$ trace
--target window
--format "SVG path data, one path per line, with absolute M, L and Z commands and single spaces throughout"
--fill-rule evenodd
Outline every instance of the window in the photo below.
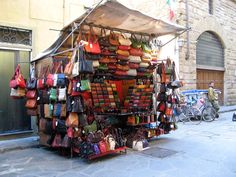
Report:
M 209 0 L 208 2 L 209 8 L 209 14 L 213 14 L 213 0 Z

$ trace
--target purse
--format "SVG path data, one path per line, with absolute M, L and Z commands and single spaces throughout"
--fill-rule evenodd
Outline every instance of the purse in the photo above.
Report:
M 37 103 L 36 99 L 28 99 L 26 102 L 25 107 L 31 109 L 36 108 L 37 107 Z
M 139 48 L 137 49 L 141 48 L 141 43 L 142 45 L 141 38 L 139 41 L 133 33 L 131 36 L 131 42 L 132 42 L 131 46 L 134 48 Z
M 93 61 L 93 66 L 94 68 L 98 68 L 99 66 L 100 65 L 98 60 L 94 60 L 96 61 Z
M 100 45 L 105 47 L 109 47 L 110 45 L 109 40 L 109 36 L 106 36 L 106 32 L 104 28 L 103 30 L 101 27 L 101 34 L 98 40 Z
M 105 140 L 103 140 L 98 143 L 99 147 L 101 153 L 103 153 L 107 152 L 107 144 Z
M 116 70 L 114 74 L 120 76 L 126 76 L 127 75 L 127 71 L 117 70 Z
M 129 66 L 130 69 L 135 69 L 139 68 L 139 63 L 135 63 L 129 62 L 128 66 Z
M 142 62 L 138 65 L 140 66 L 138 67 L 147 68 L 149 67 L 149 63 Z
M 86 80 L 81 80 L 81 86 L 80 87 L 81 91 L 84 91 L 91 90 L 90 82 L 87 78 Z
M 130 55 L 137 56 L 142 56 L 143 54 L 143 53 L 142 49 L 138 48 L 131 48 L 129 51 Z
M 38 104 L 48 104 L 49 102 L 49 94 L 47 90 L 38 90 L 38 99 L 37 97 Z
M 128 71 L 129 70 L 129 66 L 127 65 L 123 65 L 117 64 L 117 70 Z
M 70 58 L 70 60 L 66 65 L 64 70 L 64 74 L 68 77 L 71 77 L 72 72 L 73 68 L 76 55 L 77 49 L 77 47 L 75 47 L 72 53 L 71 58 L 70 57 L 71 56 L 68 56 L 68 60 Z
M 36 109 L 27 109 L 26 113 L 28 114 L 26 115 L 33 116 L 37 116 L 38 114 L 38 110 Z
M 143 51 L 147 53 L 151 53 L 152 51 L 152 50 L 149 44 L 147 43 L 149 42 L 142 42 L 141 46 Z
M 60 117 L 66 117 L 66 104 L 61 104 L 61 108 Z
M 127 58 L 129 58 L 129 62 L 136 63 L 141 63 L 141 59 L 140 56 L 135 56 L 131 55 Z
M 53 112 L 53 105 L 51 104 L 44 104 L 44 112 L 45 118 L 52 118 Z
M 56 104 L 54 105 L 53 116 L 58 117 L 60 117 L 61 113 L 61 108 L 62 108 L 61 104 Z
M 66 126 L 69 127 L 78 127 L 79 123 L 78 114 L 73 112 L 71 112 L 66 120 Z
M 84 106 L 81 100 L 83 98 L 79 97 L 75 97 L 71 104 L 72 104 L 72 108 L 71 112 L 76 113 L 83 113 L 84 111 Z
M 129 57 L 121 55 L 117 55 L 117 59 L 121 61 L 129 61 Z
M 128 51 L 129 51 L 131 47 L 130 46 L 120 45 L 118 47 L 119 50 Z
M 51 88 L 49 92 L 49 100 L 52 101 L 56 101 L 57 99 L 57 90 L 55 88 Z
M 58 91 L 58 101 L 66 101 L 66 88 L 59 88 Z
M 28 90 L 26 94 L 26 98 L 31 99 L 36 98 L 37 97 L 36 90 Z
M 84 128 L 85 134 L 89 134 L 89 133 L 97 131 L 97 124 L 95 119 L 92 124 L 84 126 Z
M 97 36 L 96 36 L 95 32 L 94 32 L 92 27 L 90 27 L 90 33 L 88 35 L 88 43 L 89 44 L 85 45 L 85 51 L 89 53 L 98 54 L 102 53 L 101 52 L 100 46 L 98 42 Z
M 10 81 L 9 85 L 11 89 L 12 88 L 18 88 L 16 87 L 25 88 L 26 86 L 26 84 L 23 76 L 20 71 L 20 64 L 18 64 L 15 70 L 15 71 L 14 75 Z
M 117 46 L 119 45 L 119 39 L 118 41 L 119 35 L 120 34 L 115 33 L 112 31 L 110 31 L 109 39 L 109 43 L 112 45 Z
M 125 34 L 120 34 L 118 37 L 118 42 L 119 40 L 120 45 L 129 46 L 132 44 L 131 40 L 124 35 Z
M 129 51 L 125 50 L 120 50 L 120 49 L 115 52 L 119 55 L 120 55 L 128 57 L 129 55 Z
M 137 76 L 137 70 L 135 69 L 129 69 L 127 73 L 128 76 Z
M 34 77 L 33 79 L 30 78 L 27 80 L 26 87 L 29 91 L 30 90 L 36 89 L 37 85 L 37 81 Z
M 59 87 L 65 87 L 66 85 L 66 81 L 65 74 L 57 74 L 57 84 L 55 84 Z
M 62 134 L 56 134 L 56 136 L 54 138 L 53 142 L 51 146 L 54 148 L 58 148 L 61 147 L 62 142 L 61 135 Z
M 79 50 L 79 72 L 84 73 L 92 73 L 94 72 L 93 65 L 93 61 L 89 60 L 86 59 L 86 55 L 84 53 L 83 47 L 80 47 Z
M 19 87 L 15 89 L 13 88 L 11 88 L 10 96 L 15 99 L 22 98 L 25 96 L 25 89 Z

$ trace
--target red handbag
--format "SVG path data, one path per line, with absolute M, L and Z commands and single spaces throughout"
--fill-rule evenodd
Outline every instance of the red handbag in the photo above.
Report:
M 141 48 L 131 48 L 130 51 L 129 49 L 130 55 L 137 56 L 142 56 L 143 54 L 143 52 Z
M 130 50 L 130 46 L 121 45 L 117 47 L 119 48 L 117 49 L 124 50 Z
M 108 69 L 116 69 L 117 67 L 115 63 L 110 63 L 106 66 L 108 66 Z
M 28 99 L 25 105 L 26 108 L 31 108 L 29 109 L 36 108 L 37 107 L 37 103 L 36 99 Z
M 107 144 L 105 140 L 103 140 L 98 143 L 99 145 L 100 152 L 103 153 L 107 152 Z
M 139 68 L 139 63 L 131 63 L 130 61 L 129 66 L 130 69 L 135 69 Z
M 90 33 L 88 35 L 88 43 L 89 44 L 85 45 L 85 48 L 86 52 L 96 54 L 100 54 L 101 52 L 100 46 L 98 40 L 98 39 L 94 31 L 93 30 L 92 26 L 90 29 Z
M 47 66 L 46 70 L 43 71 L 43 75 L 42 76 L 40 71 L 42 70 L 40 68 L 39 75 L 39 79 L 37 81 L 37 88 L 40 89 L 44 89 L 45 87 L 45 83 L 46 85 L 45 80 L 45 76 L 48 72 L 49 68 L 49 66 Z
M 22 74 L 20 72 L 20 64 L 18 64 L 15 70 L 15 71 L 14 75 L 10 81 L 9 85 L 11 89 L 12 88 L 16 88 L 17 87 L 24 88 L 26 87 L 26 83 L 24 79 Z
M 26 94 L 26 98 L 31 99 L 36 98 L 37 94 L 36 96 L 36 90 L 28 90 Z
M 56 68 L 55 72 L 53 72 L 55 73 L 53 74 L 49 73 L 47 76 L 46 81 L 46 85 L 49 87 L 53 87 L 54 85 L 54 75 L 55 74 L 57 73 L 59 69 L 60 67 L 61 69 L 61 64 L 60 62 Z M 52 69 L 54 67 L 53 65 Z
M 126 56 L 121 55 L 117 55 L 117 59 L 121 60 L 122 61 L 128 61 L 130 59 Z
M 127 75 L 127 71 L 117 70 L 117 72 L 116 70 L 114 74 L 117 75 L 122 76 L 126 76 Z

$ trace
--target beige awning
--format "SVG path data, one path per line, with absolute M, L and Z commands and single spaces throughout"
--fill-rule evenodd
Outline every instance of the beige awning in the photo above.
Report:
M 114 0 L 108 0 L 94 9 L 87 17 L 87 12 L 70 24 L 63 28 L 59 38 L 53 43 L 53 45 L 43 52 L 38 55 L 32 60 L 37 60 L 51 55 L 56 53 L 63 44 L 62 43 L 66 38 L 71 31 L 75 24 L 79 24 L 86 17 L 83 24 L 93 25 L 99 27 L 103 27 L 116 30 L 120 29 L 132 33 L 137 33 L 145 35 L 156 36 L 156 37 L 168 34 L 173 34 L 185 30 L 185 28 L 179 25 L 175 24 L 159 19 L 146 15 L 139 11 L 129 8 Z

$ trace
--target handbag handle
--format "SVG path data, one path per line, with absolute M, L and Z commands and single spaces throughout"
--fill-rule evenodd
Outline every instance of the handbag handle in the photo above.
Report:
M 101 37 L 106 37 L 106 30 L 103 28 L 102 27 L 100 33 Z
M 20 64 L 18 64 L 15 70 L 15 72 L 12 78 L 12 80 L 17 78 L 20 74 Z

